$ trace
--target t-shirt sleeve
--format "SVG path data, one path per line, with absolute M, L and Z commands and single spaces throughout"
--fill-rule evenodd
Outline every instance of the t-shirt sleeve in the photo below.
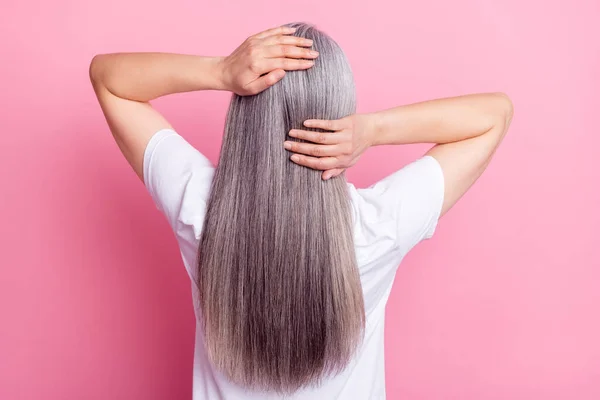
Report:
M 362 224 L 372 223 L 377 225 L 378 229 L 369 231 L 393 240 L 396 248 L 403 256 L 422 240 L 431 238 L 435 232 L 443 203 L 444 197 L 444 180 L 442 168 L 437 160 L 431 156 L 424 156 L 382 179 L 371 186 L 357 191 L 360 196 L 362 217 Z
M 178 238 L 193 241 L 194 237 L 186 237 L 199 233 L 209 195 L 214 170 L 213 166 L 209 160 L 181 136 L 172 129 L 162 129 L 152 136 L 144 152 L 143 167 L 144 183 L 152 198 L 155 205 L 166 217 Z M 189 227 L 189 236 L 185 230 L 185 227 Z

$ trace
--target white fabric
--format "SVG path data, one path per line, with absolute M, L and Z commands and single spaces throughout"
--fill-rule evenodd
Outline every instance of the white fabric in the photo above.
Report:
M 385 399 L 384 344 L 384 325 L 385 307 L 398 266 L 409 250 L 422 240 L 430 238 L 435 230 L 443 201 L 444 179 L 440 164 L 432 156 L 424 156 L 367 188 L 359 189 L 348 183 L 353 206 L 354 234 L 356 253 L 364 295 L 367 318 L 364 344 L 345 371 L 318 388 L 304 390 L 289 398 L 294 400 L 359 399 Z M 144 182 L 158 209 L 164 213 L 177 238 L 184 265 L 191 279 L 195 276 L 194 269 L 198 244 L 214 169 L 209 160 L 172 129 L 163 129 L 154 134 L 145 151 L 143 168 Z M 230 382 L 218 371 L 213 369 L 207 358 L 202 334 L 197 321 L 193 376 L 193 400 L 247 399 L 266 400 L 280 398 L 272 394 L 251 392 Z M 192 283 L 193 301 L 197 304 L 197 290 Z

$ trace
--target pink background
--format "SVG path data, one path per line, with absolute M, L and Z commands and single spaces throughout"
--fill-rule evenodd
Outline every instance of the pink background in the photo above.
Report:
M 114 144 L 88 82 L 87 68 L 94 53 L 125 51 L 165 51 L 224 56 L 248 35 L 272 26 L 296 20 L 310 21 L 331 34 L 345 49 L 356 73 L 360 111 L 370 111 L 424 99 L 481 91 L 505 91 L 512 97 L 516 110 L 512 128 L 484 177 L 441 222 L 433 239 L 417 247 L 401 264 L 387 311 L 386 354 L 388 399 L 600 399 L 600 250 L 596 228 L 600 222 L 600 170 L 596 157 L 600 140 L 598 124 L 600 53 L 600 4 L 596 0 L 525 2 L 515 0 L 393 1 L 215 1 L 211 2 L 127 0 L 81 1 L 3 1 L 0 25 L 1 54 L 0 259 L 0 399 L 188 399 L 191 394 L 194 321 L 189 285 L 172 233 Z M 215 163 L 218 155 L 228 93 L 182 94 L 155 102 L 176 128 Z M 372 148 L 347 175 L 358 186 L 370 184 L 422 154 L 426 146 Z

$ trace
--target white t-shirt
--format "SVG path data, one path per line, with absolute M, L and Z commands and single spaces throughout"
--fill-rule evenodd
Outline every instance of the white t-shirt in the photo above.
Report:
M 344 371 L 318 388 L 302 390 L 287 398 L 297 400 L 327 400 L 331 399 L 350 400 L 385 399 L 384 344 L 384 324 L 385 308 L 398 266 L 409 250 L 422 240 L 430 238 L 435 230 L 443 202 L 444 182 L 442 170 L 438 162 L 432 156 L 424 156 L 367 188 L 359 189 L 348 182 L 348 189 L 351 197 L 354 226 L 354 240 L 365 304 L 366 318 L 365 338 L 362 347 Z M 145 151 L 143 165 L 144 182 L 158 209 L 164 213 L 176 236 L 185 268 L 193 281 L 195 276 L 196 255 L 214 169 L 209 160 L 172 129 L 163 129 L 153 135 Z M 271 393 L 251 392 L 230 382 L 208 362 L 202 332 L 197 318 L 193 374 L 193 400 L 281 399 Z M 195 305 L 198 293 L 192 283 L 192 293 Z

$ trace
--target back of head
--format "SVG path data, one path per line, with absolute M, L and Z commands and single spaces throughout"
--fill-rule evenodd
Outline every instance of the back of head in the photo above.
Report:
M 355 256 L 350 203 L 344 174 L 323 182 L 321 172 L 294 164 L 282 144 L 292 128 L 302 128 L 305 119 L 337 119 L 355 113 L 355 90 L 350 67 L 340 47 L 328 36 L 308 24 L 289 24 L 297 28 L 295 35 L 313 39 L 313 48 L 320 53 L 311 69 L 300 71 L 288 71 L 282 81 L 255 96 L 233 96 L 228 113 L 220 159 L 215 173 L 199 248 L 198 267 L 198 284 L 203 327 L 209 360 L 233 382 L 252 389 L 292 393 L 306 386 L 319 385 L 322 378 L 336 375 L 344 369 L 362 340 L 365 320 L 363 298 Z

